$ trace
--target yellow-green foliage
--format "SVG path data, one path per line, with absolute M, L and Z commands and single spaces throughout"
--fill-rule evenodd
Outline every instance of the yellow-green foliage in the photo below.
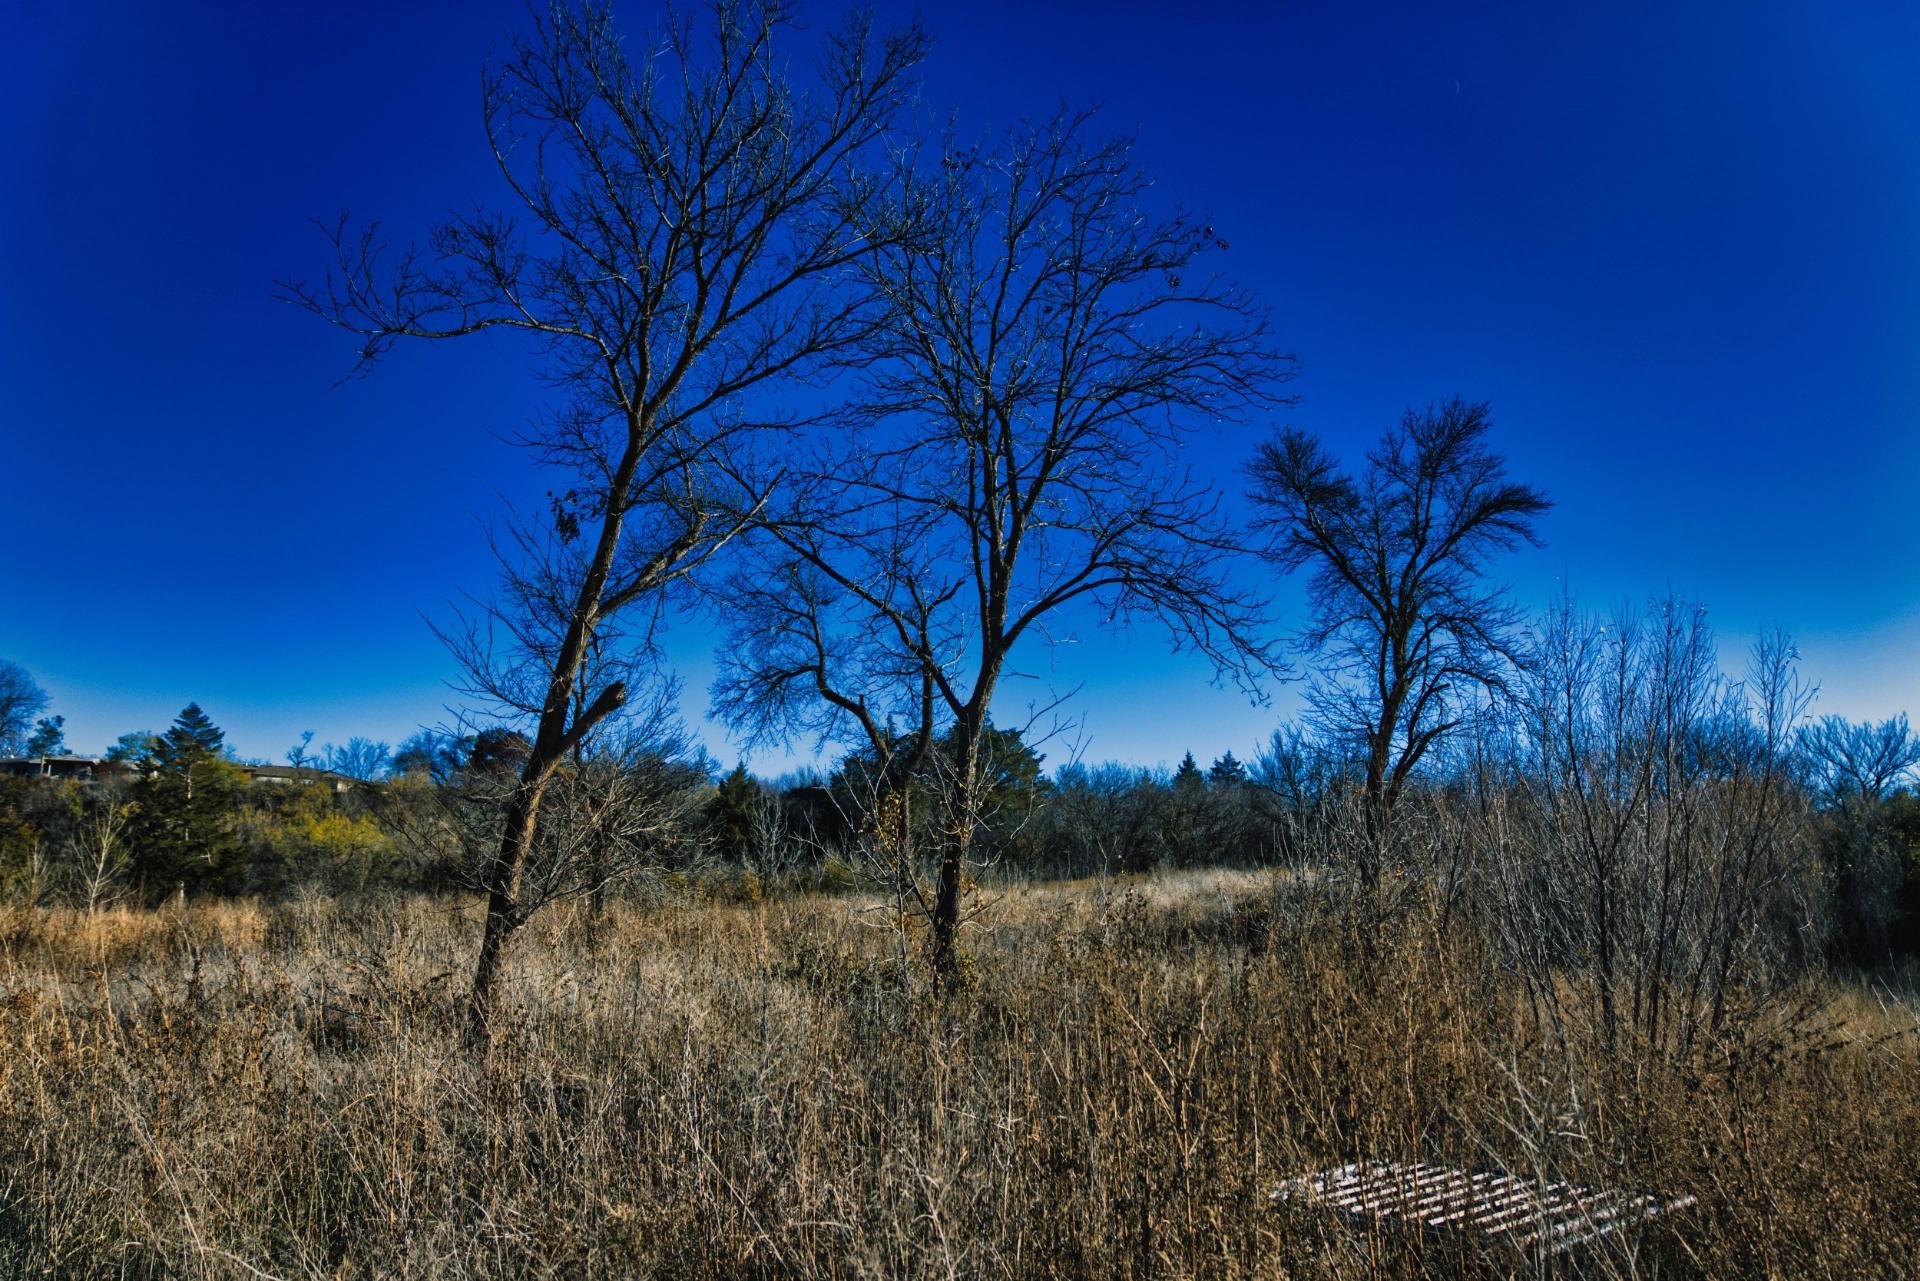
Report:
M 288 827 L 289 835 L 317 856 L 337 860 L 368 860 L 386 851 L 390 845 L 389 837 L 367 816 L 350 817 L 337 812 L 318 815 L 301 814 Z
M 715 902 L 749 905 L 761 902 L 764 896 L 762 882 L 758 874 L 749 870 L 733 870 L 716 879 L 712 884 L 711 896 Z
M 823 893 L 835 894 L 848 893 L 858 887 L 858 876 L 856 870 L 847 862 L 835 854 L 826 858 L 822 864 L 819 873 L 819 888 Z
M 302 885 L 337 891 L 364 888 L 396 853 L 392 837 L 369 815 L 346 813 L 326 788 L 304 787 L 281 792 L 255 787 L 253 800 L 269 803 L 242 813 L 239 826 L 249 849 L 249 861 L 256 889 L 276 893 Z

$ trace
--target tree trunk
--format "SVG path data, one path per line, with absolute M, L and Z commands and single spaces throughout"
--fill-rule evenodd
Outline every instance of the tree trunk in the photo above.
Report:
M 497 1007 L 497 976 L 508 942 L 527 917 L 519 900 L 522 875 L 533 844 L 538 809 L 545 788 L 546 772 L 530 760 L 526 772 L 533 777 L 524 779 L 508 809 L 500 848 L 490 867 L 487 880 L 488 910 L 467 1008 L 467 1031 L 469 1040 L 477 1044 L 487 1040 Z
M 594 557 L 574 598 L 567 632 L 556 654 L 531 751 L 505 818 L 500 849 L 488 872 L 488 912 L 468 1005 L 468 1035 L 477 1041 L 485 1036 L 495 1002 L 495 984 L 504 948 L 531 911 L 520 899 L 521 878 L 534 845 L 539 806 L 552 772 L 591 729 L 622 706 L 627 695 L 623 681 L 606 686 L 586 709 L 574 713 L 575 686 L 602 615 L 604 591 L 624 525 L 618 508 L 610 505 L 601 525 Z M 641 434 L 637 424 L 629 424 L 629 446 L 614 480 L 613 493 L 625 492 L 637 467 Z
M 907 917 L 913 870 L 910 865 L 911 851 L 911 814 L 910 809 L 911 779 L 897 785 L 893 858 L 894 887 L 897 921 L 904 922 Z
M 1370 765 L 1362 796 L 1364 828 L 1364 836 L 1356 867 L 1363 889 L 1370 893 L 1378 888 L 1380 872 L 1384 864 L 1390 824 L 1389 799 L 1384 783 L 1375 773 Z
M 944 987 L 957 971 L 956 940 L 960 877 L 964 859 L 958 837 L 950 836 L 942 851 L 938 891 L 933 913 L 930 961 L 937 981 Z
M 1393 737 L 1405 696 L 1403 683 L 1395 678 L 1383 702 L 1379 717 L 1370 734 L 1363 792 L 1363 811 L 1365 838 L 1357 869 L 1364 889 L 1371 893 L 1378 888 L 1380 874 L 1386 864 L 1393 806 L 1398 788 L 1390 779 Z
M 957 774 L 941 858 L 938 890 L 933 912 L 930 959 L 936 982 L 945 987 L 957 973 L 958 958 L 956 943 L 961 885 L 974 831 L 980 733 L 979 716 L 963 715 L 954 725 L 954 768 Z

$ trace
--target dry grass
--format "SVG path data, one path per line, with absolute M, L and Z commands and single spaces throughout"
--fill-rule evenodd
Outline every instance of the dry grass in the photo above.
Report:
M 622 905 L 601 921 L 555 911 L 528 929 L 511 963 L 508 1034 L 485 1062 L 461 1050 L 456 1005 L 478 927 L 473 906 L 443 902 L 210 906 L 151 913 L 0 912 L 0 1275 L 449 1276 L 453 1275 L 1297 1277 L 1531 1274 L 1516 1260 L 1365 1237 L 1267 1196 L 1283 1177 L 1360 1157 L 1423 1158 L 1697 1193 L 1701 1205 L 1682 1221 L 1578 1265 L 1591 1275 L 1909 1277 L 1920 1251 L 1920 1067 L 1909 1006 L 1835 985 L 1801 994 L 1796 1019 L 1770 1014 L 1683 1064 L 1546 1046 L 1470 937 L 1444 936 L 1418 911 L 1383 920 L 1336 908 L 1303 883 L 1244 875 L 999 891 L 972 936 L 966 998 L 937 1002 L 881 912 L 856 900 L 795 898 L 742 907 Z

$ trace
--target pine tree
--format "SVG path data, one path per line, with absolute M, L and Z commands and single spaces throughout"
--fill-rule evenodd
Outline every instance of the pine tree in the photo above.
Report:
M 224 734 L 197 704 L 189 704 L 165 733 L 152 741 L 133 840 L 135 869 L 152 897 L 163 897 L 177 888 L 192 890 L 238 889 L 241 849 L 233 830 L 237 798 L 246 781 L 243 772 L 224 757 Z
M 1173 864 L 1179 867 L 1193 866 L 1209 861 L 1209 854 L 1205 846 L 1205 822 L 1208 800 L 1206 778 L 1189 750 L 1185 755 L 1172 780 L 1168 803 L 1162 815 L 1166 845 Z
M 190 703 L 155 745 L 153 763 L 160 769 L 186 768 L 196 761 L 220 757 L 224 751 L 224 733 L 196 703 Z
M 67 749 L 64 734 L 64 716 L 42 717 L 36 724 L 35 731 L 26 744 L 25 753 L 30 757 L 45 757 L 63 754 Z
M 760 787 L 741 762 L 717 787 L 705 808 L 705 828 L 722 857 L 734 860 L 745 860 L 752 854 L 757 812 L 760 801 Z
M 1236 759 L 1230 749 L 1214 761 L 1208 772 L 1209 783 L 1215 787 L 1232 787 L 1247 781 L 1247 773 L 1244 765 Z

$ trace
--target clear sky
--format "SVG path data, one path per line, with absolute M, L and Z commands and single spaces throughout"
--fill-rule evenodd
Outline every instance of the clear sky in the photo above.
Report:
M 1920 706 L 1920 9 L 1910 4 L 1455 5 L 986 2 L 920 9 L 939 42 L 923 84 L 926 116 L 978 130 L 1095 101 L 1171 200 L 1205 214 L 1233 244 L 1224 265 L 1262 294 L 1302 370 L 1287 420 L 1355 455 L 1408 403 L 1459 395 L 1491 401 L 1514 476 L 1552 495 L 1547 546 L 1506 566 L 1522 602 L 1543 602 L 1565 583 L 1594 605 L 1675 589 L 1707 600 L 1731 660 L 1763 625 L 1796 635 L 1826 711 L 1877 717 Z M 528 422 L 539 395 L 510 350 L 484 342 L 403 349 L 370 379 L 329 390 L 351 362 L 344 338 L 269 296 L 274 279 L 320 274 L 326 248 L 309 220 L 352 210 L 405 239 L 438 213 L 497 193 L 479 132 L 479 66 L 524 18 L 520 3 L 147 6 L 72 0 L 9 10 L 0 39 L 13 52 L 0 85 L 0 402 L 0 649 L 47 688 L 81 751 L 201 702 L 241 754 L 276 758 L 307 728 L 322 742 L 360 733 L 392 741 L 445 716 L 450 665 L 422 619 L 492 581 L 481 521 L 503 501 L 538 496 L 547 479 L 498 439 Z M 1083 632 L 1078 645 L 1028 655 L 1013 691 L 1074 687 L 1086 755 L 1150 763 L 1253 750 L 1292 701 L 1254 707 L 1148 633 L 1115 640 Z M 670 638 L 694 717 L 704 711 L 710 641 L 687 623 Z M 1196 465 L 1230 481 L 1259 432 L 1214 432 L 1196 446 Z M 1282 627 L 1300 624 L 1297 587 L 1281 587 Z M 633 2 L 619 10 L 637 35 L 658 8 Z M 704 728 L 716 756 L 736 755 L 721 730 Z M 814 2 L 805 13 L 828 26 L 841 6 Z

